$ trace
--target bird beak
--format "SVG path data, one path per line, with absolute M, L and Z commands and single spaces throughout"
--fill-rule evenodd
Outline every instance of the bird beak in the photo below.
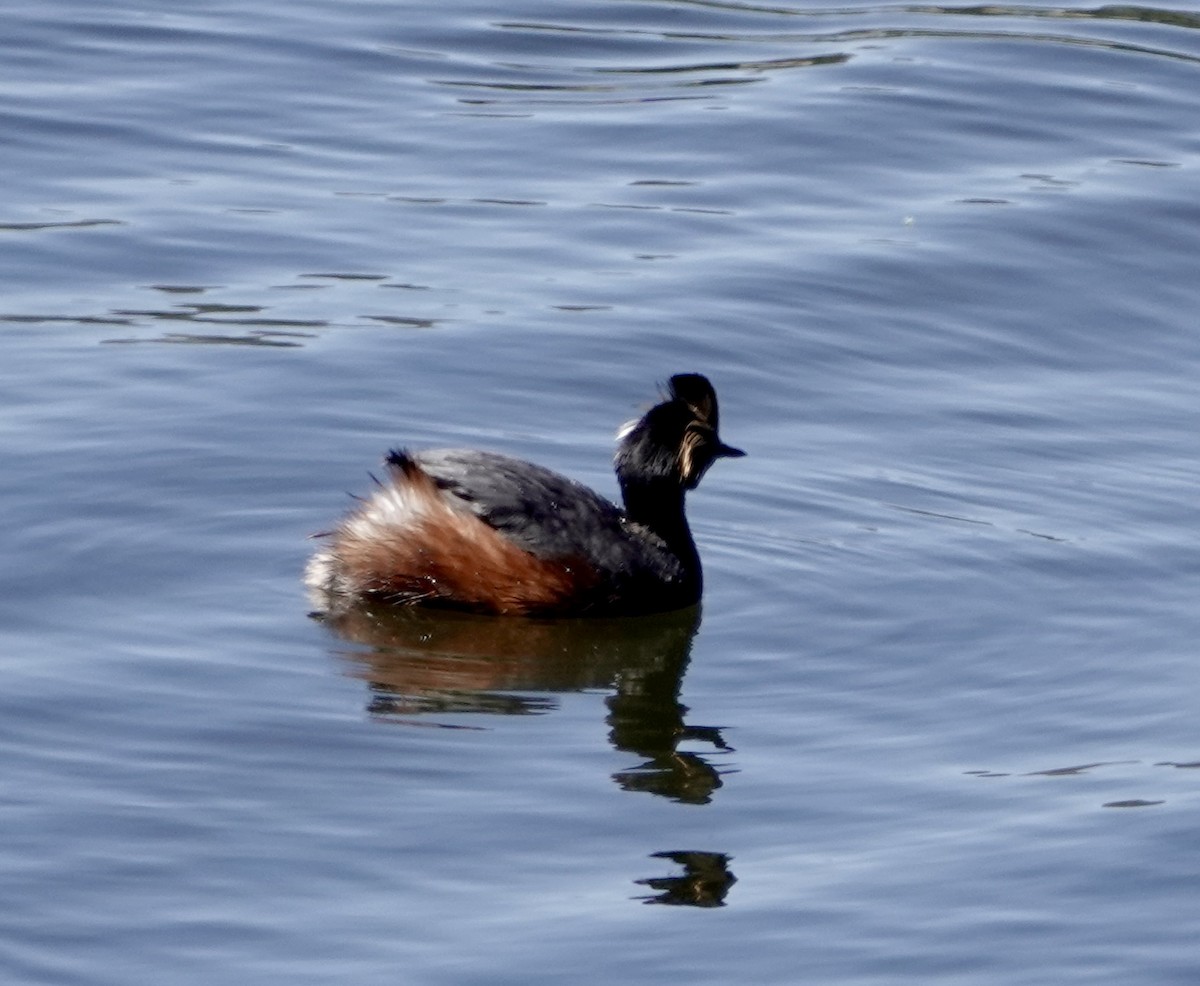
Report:
M 717 457 L 730 457 L 732 458 L 743 457 L 747 454 L 744 450 L 721 443 L 716 453 Z

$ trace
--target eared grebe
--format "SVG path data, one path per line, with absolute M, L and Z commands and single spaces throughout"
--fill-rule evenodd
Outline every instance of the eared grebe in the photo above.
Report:
M 701 599 L 702 567 L 684 512 L 684 498 L 717 458 L 745 455 L 719 440 L 717 396 L 708 380 L 698 373 L 672 376 L 667 399 L 621 430 L 614 463 L 625 506 L 623 511 L 585 486 L 539 466 L 492 452 L 457 449 L 389 453 L 386 479 L 327 536 L 329 542 L 309 563 L 305 581 L 325 607 L 334 611 L 356 601 L 436 605 L 494 614 L 562 615 L 647 613 L 687 607 Z

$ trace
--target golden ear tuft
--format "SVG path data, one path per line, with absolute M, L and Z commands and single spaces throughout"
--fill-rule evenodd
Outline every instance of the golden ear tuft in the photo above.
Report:
M 711 444 L 713 433 L 707 426 L 698 423 L 688 424 L 681 441 L 678 453 L 678 460 L 680 475 L 685 485 L 693 486 L 699 481 L 711 459 L 703 452 Z

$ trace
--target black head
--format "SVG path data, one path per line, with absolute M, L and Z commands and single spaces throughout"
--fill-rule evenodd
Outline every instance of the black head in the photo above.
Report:
M 744 451 L 724 444 L 718 436 L 718 406 L 715 391 L 707 378 L 699 374 L 679 374 L 669 378 L 667 399 L 654 407 L 641 418 L 622 429 L 615 464 L 622 487 L 627 490 L 629 484 L 676 484 L 683 490 L 694 489 L 712 463 L 718 458 L 744 456 Z

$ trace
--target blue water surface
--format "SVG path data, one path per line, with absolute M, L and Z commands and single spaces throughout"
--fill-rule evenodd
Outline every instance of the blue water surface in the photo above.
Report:
M 1 971 L 5 982 L 62 986 L 242 983 L 969 983 L 984 986 L 1196 981 L 1200 764 L 1196 501 L 1200 456 L 1196 257 L 1200 256 L 1200 9 L 1140 7 L 745 4 L 623 0 L 506 5 L 250 0 L 237 4 L 50 0 L 7 13 L 1 40 L 0 414 L 6 547 L 0 596 Z M 317 622 L 299 581 L 313 533 L 329 527 L 391 446 L 475 445 L 536 460 L 615 496 L 610 436 L 680 370 L 708 373 L 721 396 L 723 436 L 750 454 L 715 466 L 688 506 L 707 571 L 703 611 L 630 621 L 537 622 L 418 616 Z

